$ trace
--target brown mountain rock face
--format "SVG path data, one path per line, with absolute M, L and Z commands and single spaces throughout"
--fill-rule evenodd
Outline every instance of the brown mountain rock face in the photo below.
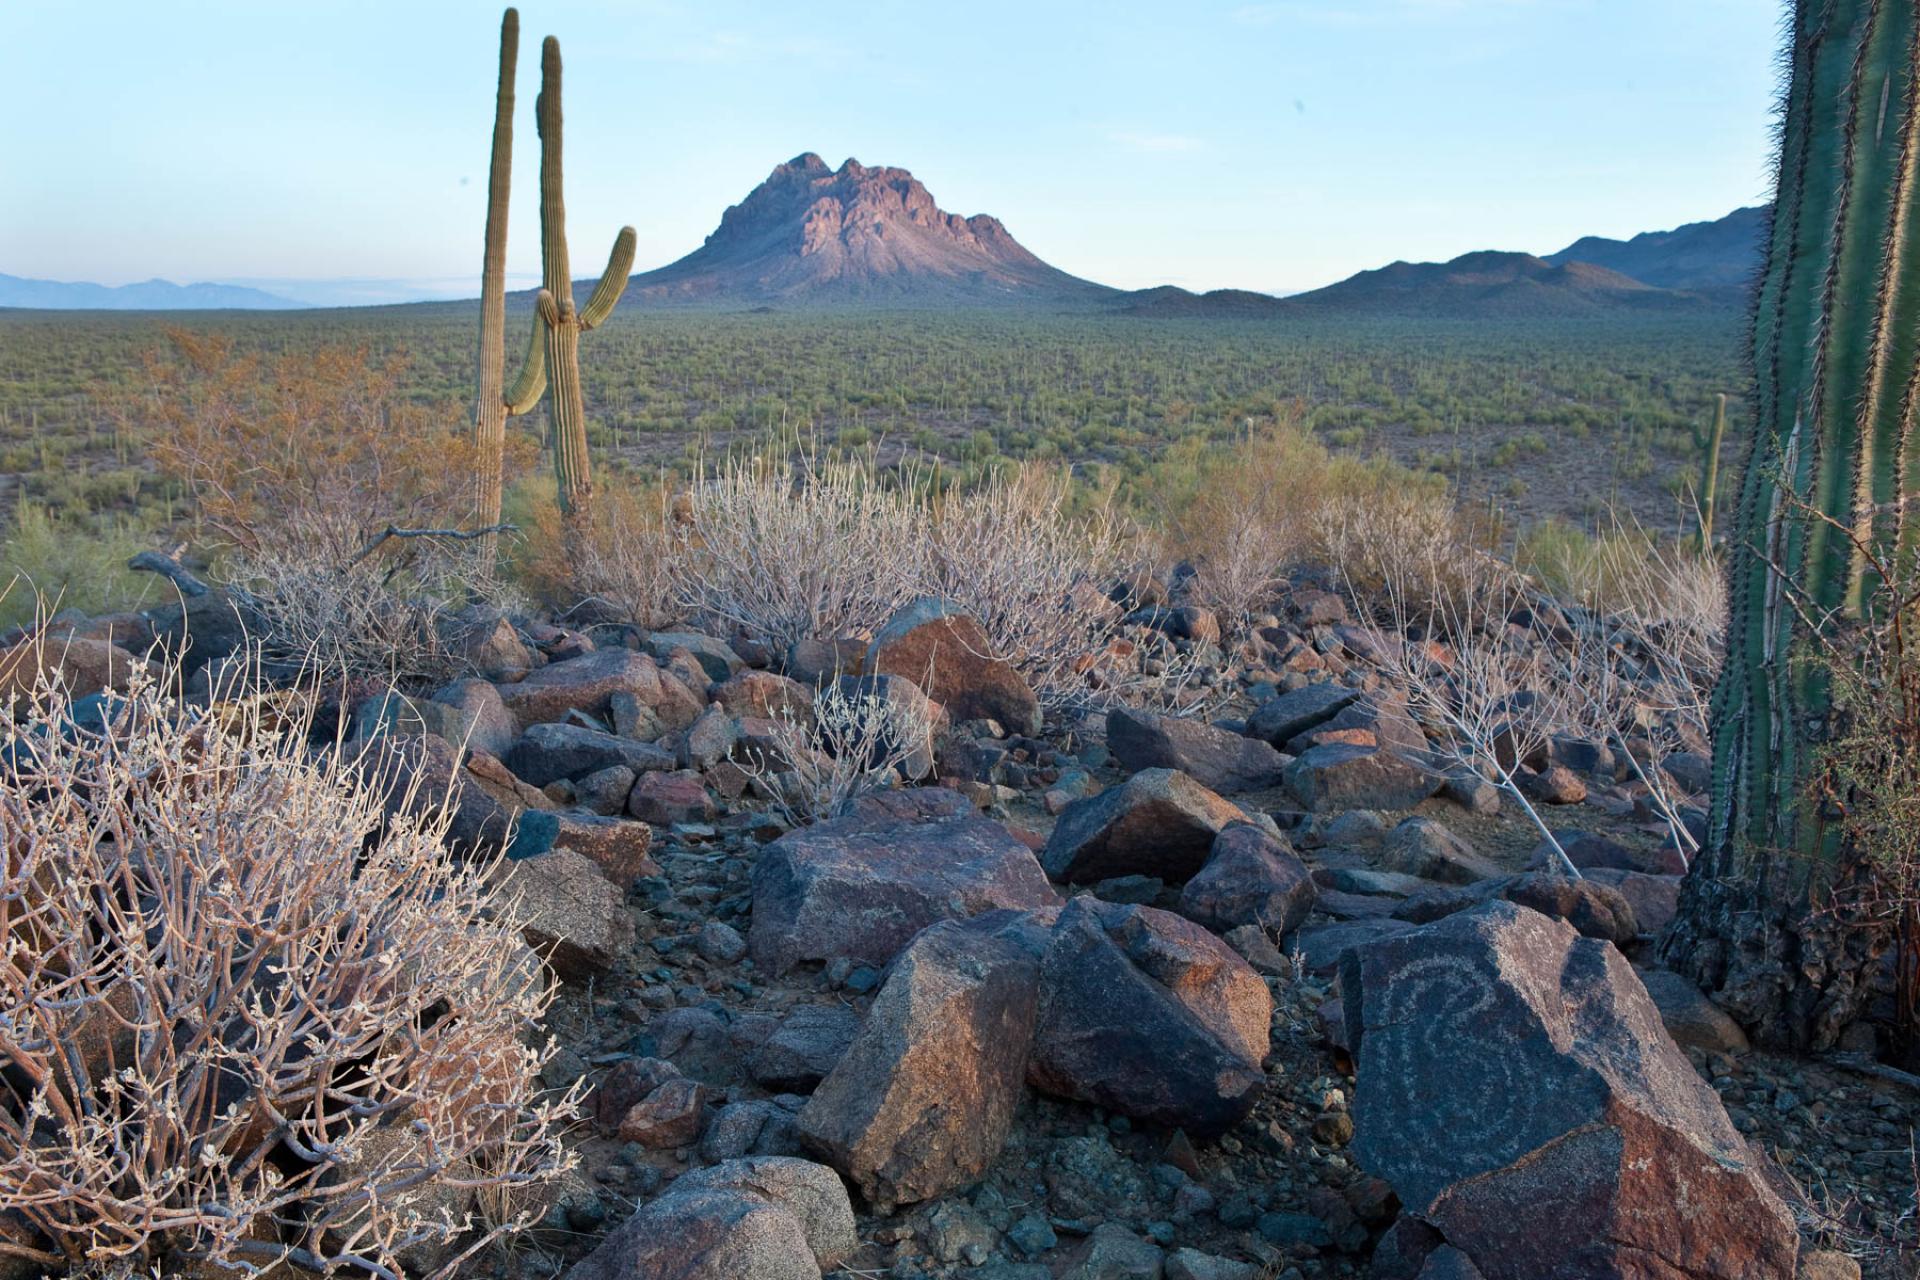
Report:
M 865 166 L 850 158 L 836 171 L 811 151 L 776 167 L 742 202 L 727 209 L 720 224 L 700 249 L 665 267 L 633 277 L 629 293 L 650 302 L 692 302 L 720 298 L 735 301 L 833 301 L 901 305 L 957 300 L 1022 302 L 1103 298 L 1114 291 L 1052 268 L 1019 244 L 997 219 L 986 215 L 963 217 L 942 211 L 924 185 L 903 168 Z

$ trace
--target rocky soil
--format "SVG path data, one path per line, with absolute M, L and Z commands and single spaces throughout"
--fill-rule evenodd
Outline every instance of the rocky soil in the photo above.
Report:
M 473 614 L 459 633 L 476 675 L 422 697 L 359 689 L 339 707 L 356 738 L 399 741 L 398 778 L 432 781 L 457 814 L 454 837 L 478 852 L 509 842 L 508 884 L 528 913 L 528 937 L 567 985 L 547 1028 L 561 1045 L 546 1083 L 590 1082 L 578 1171 L 510 1250 L 472 1260 L 469 1274 L 534 1277 L 967 1276 L 985 1280 L 1127 1277 L 1827 1277 L 1913 1275 L 1916 1091 L 1892 1072 L 1750 1051 L 1737 1025 L 1655 960 L 1652 940 L 1672 914 L 1684 861 L 1603 744 L 1558 741 L 1530 784 L 1585 879 L 1549 875 L 1533 833 L 1485 783 L 1432 769 L 1422 728 L 1372 672 L 1338 598 L 1302 585 L 1248 641 L 1222 651 L 1217 622 L 1193 609 L 1145 609 L 1135 619 L 1141 642 L 1201 652 L 1217 702 L 1211 719 L 1043 707 L 1015 670 L 952 641 L 966 620 L 923 606 L 875 638 L 774 654 L 737 637 L 564 628 Z M 939 696 L 938 744 L 845 816 L 794 830 L 770 801 L 781 762 L 776 718 L 807 715 L 820 680 L 866 672 L 907 684 L 910 668 Z M 149 641 L 185 651 L 198 689 L 213 689 L 240 636 L 216 597 L 145 616 L 67 621 L 61 657 L 81 686 L 110 687 Z M 1699 785 L 1698 759 L 1668 762 L 1677 786 Z

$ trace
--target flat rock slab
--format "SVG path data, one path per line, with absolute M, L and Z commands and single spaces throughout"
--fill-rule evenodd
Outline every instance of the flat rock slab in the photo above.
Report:
M 1798 1244 L 1794 1223 L 1714 1094 L 1667 1035 L 1654 1002 L 1620 952 L 1538 912 L 1497 900 L 1434 925 L 1346 953 L 1340 967 L 1347 1040 L 1359 1066 L 1354 1104 L 1356 1162 L 1390 1182 L 1408 1211 L 1430 1224 L 1489 1280 L 1792 1280 Z
M 1574 880 L 1542 871 L 1487 879 L 1466 886 L 1438 886 L 1406 899 L 1392 912 L 1397 919 L 1424 925 L 1493 900 L 1505 900 L 1569 922 L 1582 935 L 1623 945 L 1637 937 L 1639 925 L 1628 901 L 1616 890 L 1593 879 Z
M 1334 682 L 1321 682 L 1284 693 L 1261 704 L 1249 718 L 1246 731 L 1248 736 L 1260 739 L 1275 747 L 1280 747 L 1301 734 L 1331 719 L 1359 697 L 1359 691 Z
M 542 788 L 556 781 L 579 779 L 616 765 L 628 768 L 636 775 L 676 769 L 678 762 L 676 754 L 661 747 L 572 723 L 535 723 L 510 748 L 503 761 L 515 776 L 532 785 Z
M 1158 715 L 1119 707 L 1107 716 L 1107 744 L 1114 757 L 1131 772 L 1162 767 L 1183 772 L 1204 786 L 1223 794 L 1274 787 L 1281 781 L 1290 759 L 1262 740 L 1234 733 L 1194 719 Z
M 1171 769 L 1157 768 L 1138 772 L 1117 787 L 1073 803 L 1062 812 L 1040 855 L 1048 875 L 1063 882 L 1090 883 L 1125 875 L 1147 875 L 1178 884 L 1204 867 L 1216 837 L 1228 824 L 1250 820 L 1244 811 L 1184 774 Z
M 749 944 L 756 967 L 778 976 L 800 962 L 842 959 L 877 967 L 887 965 L 918 931 L 941 920 L 963 918 L 997 908 L 1034 908 L 1055 905 L 1058 899 L 1031 851 L 999 823 L 977 816 L 922 822 L 856 815 L 788 833 L 762 848 L 752 876 L 753 905 Z
M 502 893 L 515 902 L 526 941 L 546 959 L 558 976 L 569 981 L 582 981 L 604 972 L 633 948 L 637 933 L 622 890 L 608 881 L 600 866 L 577 852 L 556 847 L 537 856 L 503 863 L 497 873 Z
M 850 1178 L 869 1202 L 881 1210 L 925 1200 L 979 1180 L 1004 1145 L 1024 1086 L 1037 1011 L 1039 963 L 1015 941 L 967 922 L 944 921 L 927 928 L 900 954 L 856 1037 L 798 1117 L 802 1140 Z
M 1204 1138 L 1225 1132 L 1252 1110 L 1265 1079 L 1261 1064 L 1268 1049 L 1272 999 L 1263 981 L 1243 959 L 1210 933 L 1174 914 L 1143 906 L 1119 906 L 1082 895 L 1060 910 L 1041 968 L 1040 1010 L 1028 1080 L 1038 1089 Z

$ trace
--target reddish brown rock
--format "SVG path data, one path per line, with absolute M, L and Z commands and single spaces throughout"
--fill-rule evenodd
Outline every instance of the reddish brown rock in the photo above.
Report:
M 1592 879 L 1573 880 L 1541 871 L 1480 881 L 1472 885 L 1440 887 L 1409 897 L 1394 910 L 1395 918 L 1417 924 L 1429 923 L 1493 900 L 1510 901 L 1556 918 L 1566 920 L 1585 936 L 1624 945 L 1638 936 L 1638 924 L 1630 904 L 1618 891 Z
M 660 868 L 650 856 L 652 832 L 644 823 L 572 812 L 554 814 L 558 827 L 553 842 L 555 847 L 573 851 L 593 862 L 610 882 L 625 891 L 637 878 L 660 874 Z
M 715 806 L 700 774 L 690 771 L 643 774 L 634 785 L 627 801 L 628 812 L 641 822 L 667 826 L 682 823 L 707 822 L 714 816 Z
M 691 723 L 706 704 L 674 681 L 670 686 L 653 657 L 623 648 L 600 649 L 539 668 L 520 681 L 500 686 L 502 702 L 522 726 L 559 722 L 571 711 L 579 711 L 610 722 L 610 700 L 618 693 L 630 694 L 642 705 L 653 709 L 666 728 L 681 728 Z
M 1041 707 L 1027 680 L 1010 664 L 992 655 L 991 644 L 975 618 L 950 603 L 925 597 L 898 611 L 874 638 L 865 659 L 864 672 L 902 676 L 923 688 L 929 697 L 943 706 L 954 722 L 992 718 L 1015 733 L 1033 735 L 1041 729 Z
M 1245 961 L 1205 930 L 1173 914 L 1147 907 L 1110 905 L 1082 895 L 1061 910 L 1042 963 L 1040 1007 L 1029 1080 L 1037 1088 L 1201 1137 L 1212 1137 L 1233 1126 L 1251 1110 L 1265 1081 L 1261 1065 L 1268 1048 L 1272 999 L 1264 983 Z
M 1313 747 L 1295 759 L 1286 772 L 1287 787 L 1311 813 L 1329 813 L 1355 809 L 1408 809 L 1437 792 L 1442 781 L 1391 748 L 1330 743 Z
M 49 637 L 26 640 L 0 651 L 0 707 L 33 701 L 39 694 L 42 678 L 59 687 L 70 700 L 105 691 L 123 691 L 134 673 L 145 665 L 139 658 L 106 640 Z
M 1174 882 L 1186 881 L 1206 863 L 1216 836 L 1230 823 L 1250 820 L 1246 812 L 1185 775 L 1170 769 L 1149 769 L 1136 773 L 1120 786 L 1073 803 L 1062 812 L 1041 854 L 1041 862 L 1053 879 L 1075 883 L 1089 883 L 1124 875 L 1139 874 Z
M 699 1139 L 707 1097 L 707 1089 L 697 1081 L 677 1077 L 662 1082 L 644 1098 L 630 1106 L 618 1124 L 616 1134 L 622 1141 L 635 1142 L 652 1149 L 669 1149 L 691 1145 Z
M 1493 1280 L 1791 1280 L 1798 1243 L 1794 1223 L 1712 1091 L 1667 1036 L 1654 1003 L 1620 952 L 1534 911 L 1494 901 L 1440 923 L 1348 953 L 1340 964 L 1343 1004 L 1359 1074 L 1354 1102 L 1356 1163 L 1389 1180 L 1405 1206 Z
M 899 957 L 852 1044 L 798 1117 L 803 1140 L 847 1176 L 879 1211 L 930 1198 L 978 1180 L 1004 1145 L 1023 1087 L 1037 1008 L 1038 964 L 1014 941 L 956 922 L 941 922 L 922 932 Z
M 1054 905 L 1056 898 L 1032 852 L 998 823 L 977 816 L 924 822 L 854 816 L 787 833 L 761 850 L 752 875 L 753 908 L 749 941 L 754 963 L 769 974 L 782 974 L 800 962 L 845 958 L 861 964 L 884 965 L 920 930 L 940 920 L 962 918 L 996 908 L 1028 908 Z
M 785 717 L 803 724 L 812 720 L 812 690 L 798 681 L 767 671 L 745 670 L 714 686 L 711 698 L 734 716 L 776 720 Z

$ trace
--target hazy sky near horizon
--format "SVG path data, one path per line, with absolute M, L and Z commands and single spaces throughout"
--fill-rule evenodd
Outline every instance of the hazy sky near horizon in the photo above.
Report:
M 1780 6 L 1770 0 L 1172 0 L 775 3 L 771 0 L 529 0 L 522 16 L 510 269 L 531 279 L 539 269 L 534 112 L 541 36 L 559 35 L 565 60 L 567 206 L 575 274 L 596 274 L 621 223 L 639 230 L 638 271 L 689 253 L 772 166 L 803 151 L 910 168 L 949 212 L 996 214 L 1029 249 L 1061 268 L 1105 283 L 1293 291 L 1399 259 L 1444 259 L 1480 247 L 1550 252 L 1585 234 L 1624 235 L 1713 217 L 1766 198 Z M 466 0 L 139 0 L 5 0 L 0 5 L 0 273 L 65 280 L 405 279 L 450 296 L 477 292 L 500 6 Z

